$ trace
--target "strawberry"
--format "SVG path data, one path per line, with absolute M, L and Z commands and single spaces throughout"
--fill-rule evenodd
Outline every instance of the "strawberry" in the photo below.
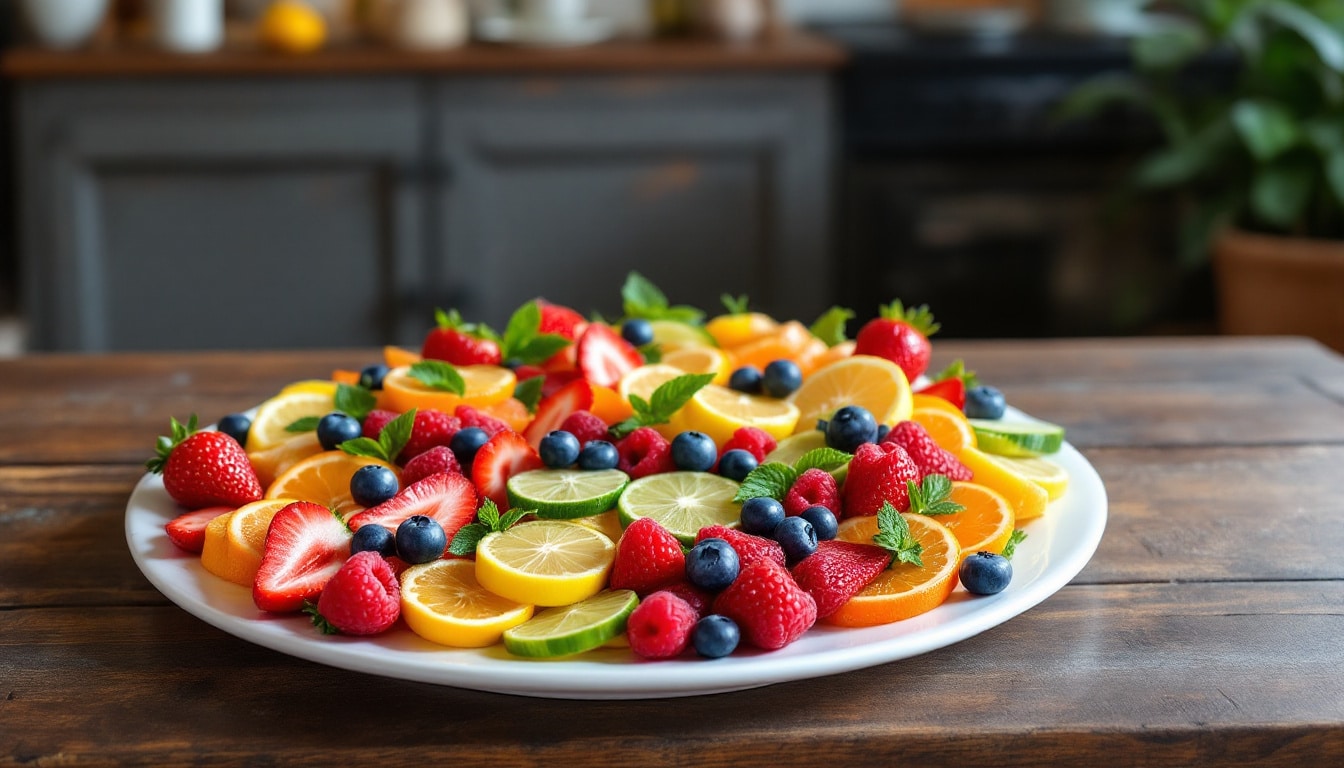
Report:
M 351 534 L 344 522 L 330 510 L 313 502 L 298 501 L 283 508 L 274 515 L 266 536 L 262 561 L 253 586 L 253 599 L 259 609 L 271 612 L 297 612 L 305 601 L 316 598 L 327 582 L 340 568 L 349 554 Z
M 363 551 L 352 555 L 330 579 L 322 591 L 314 611 L 313 623 L 326 634 L 337 632 L 352 635 L 375 635 L 387 630 L 396 622 L 400 615 L 400 589 L 394 569 L 377 552 Z
M 410 437 L 397 459 L 401 462 L 405 462 L 422 454 L 432 448 L 449 445 L 454 435 L 465 425 L 461 419 L 438 410 L 426 408 L 427 409 L 417 409 Z
M 358 513 L 348 521 L 351 530 L 357 530 L 364 525 L 379 524 L 394 532 L 403 521 L 415 515 L 424 515 L 440 523 L 449 542 L 461 527 L 473 521 L 478 505 L 478 496 L 472 482 L 459 473 L 440 473 L 431 475 L 408 485 L 387 501 Z
M 538 298 L 536 302 L 541 314 L 539 333 L 559 335 L 571 340 L 576 340 L 581 336 L 588 324 L 587 320 L 579 313 L 573 309 Z
M 901 512 L 909 509 L 908 481 L 920 482 L 922 475 L 915 462 L 903 448 L 893 443 L 869 444 L 861 445 L 850 463 L 842 495 L 845 517 L 875 515 L 887 500 Z
M 428 333 L 423 344 L 421 354 L 424 359 L 442 360 L 455 365 L 471 365 L 476 364 L 501 365 L 502 355 L 498 342 L 485 336 L 483 327 L 463 322 L 456 310 L 447 313 L 437 309 L 435 314 L 437 326 Z
M 754 456 L 758 463 L 763 463 L 767 455 L 776 449 L 778 443 L 770 434 L 756 427 L 744 426 L 736 430 L 720 452 L 720 457 L 729 450 L 738 449 L 746 450 Z
M 614 388 L 625 374 L 644 364 L 644 359 L 637 349 L 622 338 L 609 327 L 598 323 L 591 323 L 577 341 L 577 367 L 590 383 Z
M 818 620 L 829 616 L 870 583 L 891 564 L 892 554 L 879 546 L 834 540 L 819 541 L 817 550 L 797 564 L 792 571 L 794 579 L 801 588 L 813 597 L 816 603 Z
M 812 468 L 805 471 L 792 485 L 782 501 L 786 514 L 790 516 L 799 515 L 809 507 L 819 505 L 827 508 L 839 519 L 842 515 L 842 504 L 838 486 L 834 477 L 826 471 L 816 468 Z
M 649 475 L 675 471 L 676 468 L 672 458 L 670 444 L 664 437 L 651 427 L 640 427 L 629 434 L 617 444 L 619 458 L 618 468 L 635 480 Z
M 964 411 L 966 402 L 966 394 L 969 389 L 978 385 L 978 380 L 974 372 L 966 370 L 963 360 L 958 359 L 932 378 L 932 382 L 917 391 L 918 393 L 938 397 L 945 400 Z
M 460 420 L 462 428 L 475 427 L 482 429 L 491 437 L 503 431 L 511 431 L 509 425 L 500 419 L 489 415 L 469 405 L 458 405 L 453 414 Z
M 446 446 L 437 446 L 424 452 L 407 462 L 401 473 L 401 481 L 403 486 L 408 486 L 431 475 L 442 473 L 453 473 L 461 475 L 462 470 L 455 454 Z
M 813 597 L 799 587 L 785 567 L 768 560 L 762 559 L 743 566 L 736 580 L 715 599 L 713 611 L 731 618 L 739 625 L 744 641 L 764 650 L 779 649 L 793 642 L 816 622 L 817 606 Z
M 572 433 L 579 440 L 581 447 L 593 440 L 607 440 L 607 425 L 603 420 L 586 410 L 579 410 L 569 415 L 561 424 L 560 429 Z
M 639 518 L 629 525 L 620 536 L 609 580 L 609 586 L 614 589 L 629 589 L 644 597 L 663 588 L 676 584 L 685 579 L 685 557 L 679 540 L 652 518 Z
M 952 480 L 969 481 L 972 477 L 973 472 L 953 454 L 939 446 L 921 424 L 913 421 L 904 421 L 897 424 L 881 442 L 886 443 L 895 443 L 905 449 L 920 470 L 922 475 L 941 474 Z
M 696 543 L 707 538 L 719 538 L 728 542 L 738 554 L 741 566 L 745 566 L 752 562 L 762 559 L 772 561 L 783 567 L 786 562 L 786 557 L 780 544 L 770 539 L 750 534 L 723 526 L 715 525 L 702 528 L 697 534 Z
M 524 471 L 543 468 L 543 464 L 536 451 L 529 445 L 524 437 L 512 431 L 504 431 L 495 435 L 478 450 L 472 463 L 472 478 L 480 494 L 493 500 L 501 511 L 508 510 L 507 482 L 514 475 Z
M 533 420 L 523 433 L 530 445 L 535 449 L 548 432 L 559 429 L 571 414 L 591 408 L 593 403 L 593 396 L 591 386 L 585 380 L 576 380 L 565 386 L 555 393 L 543 399 L 538 406 Z
M 542 386 L 542 397 L 549 397 L 571 382 L 583 379 L 583 374 L 574 368 L 574 364 L 570 364 L 568 368 L 559 370 L 548 369 L 545 373 L 545 380 Z M 575 348 L 573 345 L 562 351 L 561 355 L 567 351 L 572 355 Z
M 233 511 L 232 507 L 215 506 L 195 510 L 178 516 L 165 525 L 166 534 L 172 543 L 184 551 L 198 554 L 202 552 L 204 546 L 206 525 L 216 517 Z
M 384 427 L 399 415 L 397 412 L 380 409 L 375 409 L 367 414 L 362 424 L 362 436 L 371 439 L 376 440 Z
M 197 419 L 193 413 L 186 426 L 171 418 L 171 436 L 158 437 L 155 457 L 146 462 L 146 466 L 152 473 L 162 473 L 165 489 L 178 504 L 193 510 L 213 506 L 225 506 L 233 509 L 262 498 L 263 491 L 248 456 L 237 440 L 224 433 L 215 431 L 196 432 Z
M 627 635 L 632 653 L 644 658 L 659 659 L 675 657 L 683 652 L 690 643 L 692 632 L 699 617 L 695 609 L 679 596 L 669 591 L 659 591 L 644 599 L 629 616 L 627 624 Z
M 880 308 L 880 317 L 870 321 L 862 327 L 856 338 L 855 354 L 876 356 L 890 360 L 903 370 L 909 380 L 913 381 L 927 370 L 930 361 L 932 349 L 928 337 L 936 333 L 939 327 L 926 305 L 908 310 L 897 300 Z

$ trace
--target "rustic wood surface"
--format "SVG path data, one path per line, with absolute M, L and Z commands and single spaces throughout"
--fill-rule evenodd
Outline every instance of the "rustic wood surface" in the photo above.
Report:
M 233 638 L 168 603 L 140 574 L 125 547 L 124 504 L 167 417 L 196 411 L 206 420 L 255 404 L 289 381 L 362 365 L 372 353 L 38 356 L 0 364 L 0 764 L 51 764 L 424 763 L 606 765 L 943 765 L 991 759 L 998 765 L 1344 765 L 1344 531 L 1337 477 L 1344 462 L 1344 359 L 1310 342 L 1291 340 L 1176 340 L 939 343 L 935 366 L 960 356 L 1024 410 L 1063 424 L 1105 481 L 1111 505 L 1107 532 L 1093 560 L 1072 583 L 1034 609 L 974 638 L 916 658 L 837 676 L 693 699 L 625 702 L 557 702 L 474 692 L 352 673 L 302 661 Z

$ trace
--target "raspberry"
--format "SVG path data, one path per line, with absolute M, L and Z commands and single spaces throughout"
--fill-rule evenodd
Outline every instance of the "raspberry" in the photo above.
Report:
M 861 445 L 850 463 L 842 495 L 845 517 L 850 517 L 876 514 L 887 500 L 900 511 L 907 511 L 909 507 L 908 481 L 920 482 L 922 478 L 919 468 L 904 449 L 894 443 L 884 443 L 880 445 L 868 444 Z
M 720 457 L 729 450 L 738 449 L 747 450 L 755 457 L 758 463 L 763 463 L 767 455 L 776 449 L 777 443 L 773 437 L 759 428 L 747 426 L 736 430 L 733 435 L 721 450 Z
M 401 484 L 403 488 L 417 481 L 434 474 L 445 473 L 451 473 L 462 474 L 461 468 L 455 455 L 449 447 L 441 445 L 429 449 L 407 462 L 401 474 Z
M 715 525 L 702 528 L 697 535 L 697 543 L 707 538 L 721 538 L 728 542 L 738 554 L 741 566 L 744 567 L 750 563 L 762 559 L 772 561 L 783 567 L 787 561 L 782 546 L 775 541 L 722 526 Z
M 702 618 L 708 614 L 713 600 L 712 594 L 695 586 L 688 581 L 683 581 L 660 590 L 674 594 L 686 601 L 696 613 L 698 618 Z
M 669 658 L 681 654 L 689 645 L 691 634 L 698 619 L 697 611 L 680 597 L 668 591 L 659 591 L 651 595 L 640 603 L 629 617 L 627 625 L 627 635 L 631 650 L 641 657 L 653 659 Z
M 396 622 L 400 614 L 400 594 L 397 579 L 392 567 L 377 552 L 365 551 L 351 556 L 325 585 L 319 598 L 314 623 L 321 627 L 323 622 L 341 633 L 353 635 L 371 635 L 383 632 Z
M 761 559 L 744 566 L 738 577 L 715 601 L 713 610 L 734 620 L 739 625 L 744 639 L 752 645 L 765 650 L 779 649 L 796 640 L 814 624 L 817 616 L 817 605 L 811 595 L 801 589 L 784 567 L 768 560 Z
M 903 421 L 896 425 L 884 439 L 882 443 L 894 443 L 903 447 L 918 467 L 923 475 L 937 474 L 946 475 L 950 480 L 969 481 L 972 477 L 972 471 L 961 462 L 955 455 L 939 446 L 920 423 L 912 421 Z
M 579 441 L 581 447 L 592 440 L 607 440 L 607 424 L 597 416 L 586 410 L 580 410 L 571 414 L 562 422 L 560 429 L 572 433 Z
M 476 427 L 483 429 L 491 437 L 503 431 L 511 431 L 509 425 L 503 421 L 480 411 L 468 405 L 460 405 L 455 409 L 454 414 L 461 423 L 461 428 Z
M 454 436 L 463 426 L 460 420 L 441 411 L 430 409 L 419 409 L 416 413 L 410 438 L 399 456 L 400 461 L 405 462 L 435 447 L 448 445 Z
M 633 479 L 641 478 L 649 475 L 674 471 L 676 467 L 672 459 L 670 444 L 665 438 L 651 427 L 642 427 L 633 431 L 617 445 L 620 457 L 618 468 L 628 474 Z
M 384 427 L 399 415 L 398 413 L 391 411 L 377 409 L 370 412 L 366 417 L 362 424 L 362 436 L 376 440 Z
M 660 524 L 650 518 L 639 518 L 626 528 L 619 541 L 608 585 L 614 589 L 631 589 L 642 597 L 663 588 L 677 583 L 685 579 L 685 558 L 679 541 Z
M 832 474 L 817 468 L 812 468 L 805 471 L 792 485 L 782 501 L 786 514 L 790 516 L 799 515 L 809 507 L 818 505 L 826 507 L 839 519 L 842 515 L 842 504 L 838 486 Z
M 891 552 L 876 546 L 834 540 L 820 541 L 817 550 L 794 567 L 792 573 L 797 584 L 815 599 L 818 619 L 830 616 L 886 569 L 892 558 Z

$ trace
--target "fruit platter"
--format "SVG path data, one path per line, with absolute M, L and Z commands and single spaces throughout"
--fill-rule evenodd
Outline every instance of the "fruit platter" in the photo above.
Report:
M 566 698 L 650 698 L 714 693 L 833 674 L 914 656 L 970 638 L 1027 610 L 1067 584 L 1092 557 L 1106 524 L 1106 493 L 1091 464 L 1066 441 L 1063 427 L 1028 417 L 957 361 L 941 372 L 928 370 L 936 324 L 927 307 L 906 308 L 897 300 L 847 338 L 853 311 L 833 307 L 809 325 L 750 311 L 746 297 L 723 296 L 725 311 L 711 317 L 698 308 L 672 304 L 655 285 L 633 272 L 622 286 L 623 317 L 611 321 L 539 299 L 519 307 L 502 333 L 441 310 L 419 350 L 390 347 L 360 370 L 319 371 L 246 412 L 172 421 L 127 504 L 126 539 L 140 570 L 175 604 L 232 635 L 301 658 L 366 673 L 503 693 Z

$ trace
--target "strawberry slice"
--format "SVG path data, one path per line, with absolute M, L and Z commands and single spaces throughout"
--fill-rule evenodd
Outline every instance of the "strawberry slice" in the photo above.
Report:
M 266 537 L 263 558 L 254 583 L 253 598 L 258 608 L 271 612 L 294 612 L 299 610 L 305 601 L 315 599 L 348 557 L 351 535 L 344 522 L 327 508 L 311 502 L 299 501 L 282 508 L 273 518 Z
M 457 473 L 441 473 L 430 475 L 409 485 L 387 501 L 354 515 L 347 523 L 353 531 L 364 525 L 379 524 L 394 532 L 403 521 L 415 515 L 425 515 L 437 521 L 450 541 L 460 528 L 473 521 L 478 504 L 477 492 L 471 481 Z
M 233 511 L 233 507 L 215 506 L 188 512 L 177 517 L 165 524 L 165 532 L 172 543 L 184 551 L 198 554 L 203 551 L 206 527 L 211 520 L 220 515 Z
M 577 342 L 577 362 L 579 369 L 590 383 L 614 388 L 625 374 L 643 364 L 643 358 L 638 350 L 605 325 L 594 323 L 589 325 Z
M 539 326 L 539 332 L 559 335 L 571 340 L 577 339 L 583 332 L 588 324 L 586 320 L 580 313 L 569 307 L 551 303 L 543 299 L 538 298 L 536 302 L 540 311 L 541 318 Z
M 935 382 L 915 391 L 918 393 L 938 397 L 951 403 L 959 409 L 964 409 L 966 398 L 966 390 L 964 382 L 959 378 L 951 378 Z
M 501 432 L 493 437 L 479 449 L 472 463 L 472 476 L 477 489 L 482 495 L 493 500 L 501 511 L 508 510 L 507 483 L 514 474 L 534 469 L 540 469 L 544 466 L 539 456 L 522 435 L 514 432 Z
M 593 393 L 590 385 L 585 380 L 576 380 L 566 385 L 550 396 L 542 400 L 531 423 L 523 433 L 529 443 L 534 449 L 538 448 L 543 437 L 551 431 L 559 429 L 569 415 L 577 411 L 591 409 L 593 402 Z

